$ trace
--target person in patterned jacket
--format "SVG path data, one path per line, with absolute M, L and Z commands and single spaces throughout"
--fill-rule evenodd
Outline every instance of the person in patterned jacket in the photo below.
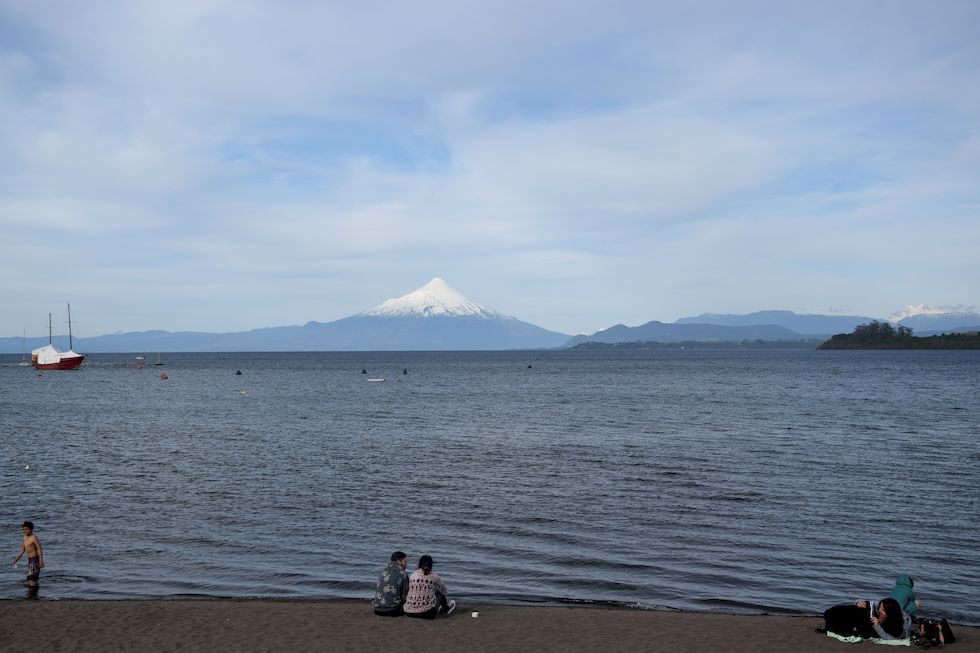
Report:
M 448 617 L 453 613 L 456 607 L 456 601 L 447 601 L 447 587 L 438 574 L 432 573 L 433 559 L 428 555 L 423 555 L 420 559 L 418 568 L 409 578 L 409 590 L 404 607 L 405 616 L 420 618 L 433 619 L 441 612 Z
M 407 555 L 400 551 L 395 551 L 391 556 L 389 563 L 379 576 L 373 600 L 374 611 L 377 616 L 385 616 L 396 617 L 403 615 L 403 607 L 409 590 L 409 578 L 406 571 L 407 563 Z

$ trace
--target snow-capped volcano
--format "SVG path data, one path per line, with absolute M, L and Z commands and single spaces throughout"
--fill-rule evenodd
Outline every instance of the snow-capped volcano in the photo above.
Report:
M 558 347 L 567 342 L 568 336 L 541 328 L 473 302 L 437 276 L 426 285 L 404 296 L 389 300 L 364 312 L 327 324 L 306 325 L 317 334 L 320 349 L 377 350 L 469 350 L 520 349 Z
M 436 277 L 422 287 L 401 297 L 387 300 L 381 304 L 359 314 L 363 316 L 376 317 L 475 317 L 487 319 L 514 319 L 497 311 L 483 306 L 466 298 L 463 294 L 452 287 L 440 277 Z

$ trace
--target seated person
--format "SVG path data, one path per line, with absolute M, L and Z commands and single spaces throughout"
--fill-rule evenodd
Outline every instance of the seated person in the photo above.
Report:
M 888 597 L 896 600 L 900 606 L 907 614 L 912 615 L 921 607 L 920 601 L 917 599 L 913 590 L 914 580 L 910 577 L 906 575 L 899 575 L 896 580 L 895 586 Z
M 397 551 L 391 554 L 390 562 L 380 574 L 377 582 L 375 594 L 372 602 L 375 614 L 379 616 L 388 616 L 395 617 L 403 615 L 403 606 L 408 593 L 407 555 L 403 552 Z
M 404 608 L 405 614 L 410 617 L 434 619 L 441 610 L 447 616 L 451 615 L 456 607 L 456 601 L 447 601 L 448 590 L 439 575 L 432 572 L 433 560 L 431 556 L 423 555 L 419 561 L 418 569 L 409 576 L 409 589 Z

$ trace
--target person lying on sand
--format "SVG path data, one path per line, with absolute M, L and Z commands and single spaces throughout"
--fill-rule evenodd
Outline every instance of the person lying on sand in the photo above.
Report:
M 907 639 L 912 620 L 901 608 L 895 599 L 886 598 L 880 601 L 859 600 L 852 604 L 844 604 L 831 607 L 824 612 L 825 627 L 817 632 L 828 632 L 845 637 L 877 638 L 888 640 Z

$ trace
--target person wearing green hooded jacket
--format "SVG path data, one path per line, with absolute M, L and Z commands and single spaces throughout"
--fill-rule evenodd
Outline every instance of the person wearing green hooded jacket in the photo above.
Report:
M 914 582 L 912 578 L 906 575 L 901 575 L 897 577 L 895 586 L 888 597 L 896 600 L 904 612 L 911 616 L 920 608 L 920 601 L 916 599 L 913 589 Z

